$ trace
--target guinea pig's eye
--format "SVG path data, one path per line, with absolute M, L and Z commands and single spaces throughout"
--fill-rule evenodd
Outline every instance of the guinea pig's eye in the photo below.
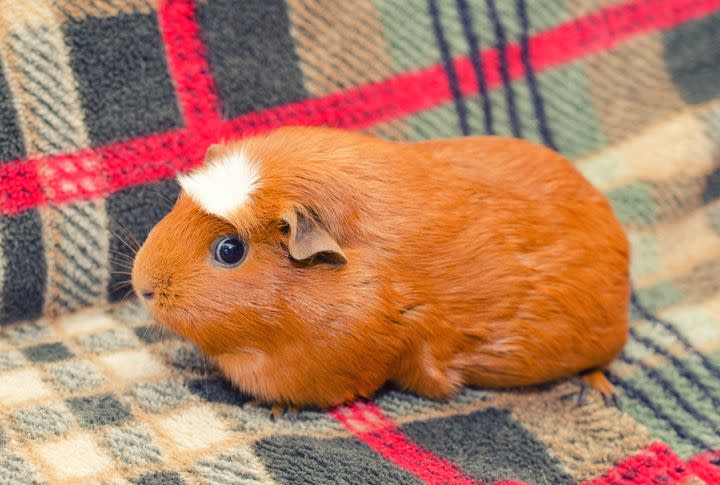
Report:
M 236 236 L 223 236 L 215 241 L 212 246 L 213 256 L 217 262 L 224 266 L 237 266 L 244 260 L 247 250 L 246 244 Z

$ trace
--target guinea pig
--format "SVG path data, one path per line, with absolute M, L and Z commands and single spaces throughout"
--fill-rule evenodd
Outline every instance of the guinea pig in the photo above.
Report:
M 285 409 L 327 408 L 372 395 L 386 383 L 430 399 L 446 399 L 465 385 L 500 388 L 534 385 L 582 374 L 584 384 L 611 398 L 615 392 L 603 372 L 621 350 L 627 340 L 629 293 L 629 242 L 607 199 L 561 155 L 541 145 L 508 137 L 481 136 L 406 143 L 392 142 L 338 129 L 287 126 L 265 135 L 210 146 L 203 165 L 177 177 L 181 190 L 173 209 L 153 228 L 137 254 L 132 272 L 132 285 L 157 322 L 195 343 L 239 389 L 282 414 Z

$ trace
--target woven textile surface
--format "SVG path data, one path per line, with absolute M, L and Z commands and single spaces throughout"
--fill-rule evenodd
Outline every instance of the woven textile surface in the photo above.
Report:
M 0 483 L 226 483 L 594 483 L 720 483 L 720 0 L 242 0 L 2 0 L 0 12 Z M 594 393 L 578 408 L 576 380 L 536 388 L 498 392 L 468 389 L 450 402 L 432 402 L 390 389 L 370 401 L 272 422 L 268 412 L 231 388 L 191 344 L 159 331 L 134 301 L 125 299 L 133 243 L 141 241 L 178 194 L 173 175 L 200 162 L 208 145 L 220 138 L 247 136 L 287 124 L 334 125 L 400 141 L 486 133 L 513 135 L 541 142 L 564 153 L 609 197 L 633 244 L 631 340 L 608 374 L 621 393 L 622 410 L 606 406 Z

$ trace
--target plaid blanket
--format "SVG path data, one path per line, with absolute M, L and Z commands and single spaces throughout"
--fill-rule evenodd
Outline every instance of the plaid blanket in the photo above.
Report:
M 359 1 L 283 0 L 2 0 L 0 10 L 0 483 L 478 483 L 720 483 L 720 105 L 720 0 L 363 0 Z M 166 211 L 178 190 L 172 175 L 199 162 L 207 146 L 222 137 L 241 137 L 289 124 L 334 125 L 401 141 L 484 133 L 513 135 L 539 141 L 564 153 L 610 198 L 632 241 L 634 290 L 630 342 L 609 373 L 621 394 L 622 410 L 607 407 L 593 394 L 578 408 L 576 381 L 500 393 L 469 388 L 450 402 L 433 402 L 387 389 L 373 401 L 277 421 L 229 386 L 189 343 L 160 334 L 133 300 L 111 304 L 126 296 L 132 248 Z

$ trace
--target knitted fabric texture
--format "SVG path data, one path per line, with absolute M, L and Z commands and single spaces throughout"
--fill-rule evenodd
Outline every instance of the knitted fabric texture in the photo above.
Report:
M 720 163 L 720 0 L 363 0 L 352 2 L 313 0 L 21 0 L 0 2 L 0 473 L 0 483 L 221 483 L 649 483 L 720 483 Z M 433 402 L 388 389 L 373 399 L 325 412 L 302 412 L 297 420 L 270 421 L 269 412 L 233 389 L 190 343 L 160 333 L 137 303 L 124 298 L 133 248 L 165 213 L 178 193 L 173 175 L 200 162 L 208 145 L 221 138 L 244 137 L 287 124 L 336 126 L 397 140 L 415 140 L 482 133 L 512 135 L 543 143 L 564 153 L 610 199 L 631 240 L 633 293 L 629 343 L 608 374 L 621 393 L 622 410 L 605 406 L 595 393 L 579 408 L 577 379 L 537 388 L 496 392 L 468 388 L 450 402 Z

